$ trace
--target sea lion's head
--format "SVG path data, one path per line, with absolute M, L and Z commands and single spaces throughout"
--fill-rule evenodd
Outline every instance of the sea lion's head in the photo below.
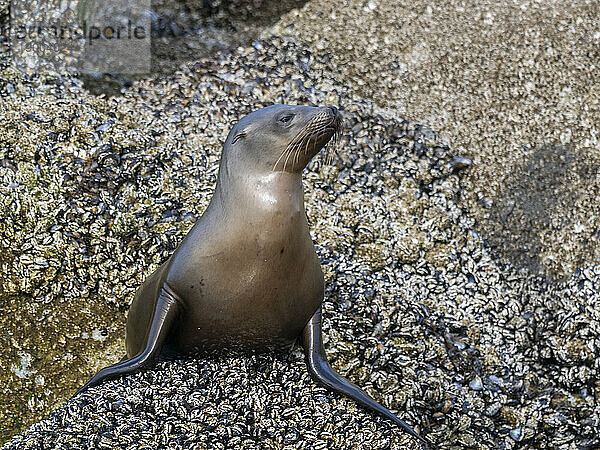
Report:
M 231 130 L 224 145 L 223 160 L 234 160 L 243 164 L 244 168 L 255 173 L 278 172 L 300 173 L 310 160 L 338 133 L 341 127 L 341 117 L 336 107 L 321 107 L 282 105 L 272 105 L 255 111 L 241 119 Z

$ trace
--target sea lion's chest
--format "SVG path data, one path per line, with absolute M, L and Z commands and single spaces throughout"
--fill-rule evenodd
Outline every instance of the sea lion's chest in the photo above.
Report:
M 296 297 L 296 290 L 309 288 L 306 284 L 307 279 L 314 275 L 316 267 L 320 268 L 306 222 L 304 210 L 275 209 L 266 211 L 259 215 L 247 218 L 242 227 L 234 232 L 235 238 L 226 240 L 226 244 L 221 251 L 217 252 L 211 257 L 214 269 L 221 274 L 220 279 L 227 278 L 227 283 L 217 288 L 222 299 L 230 298 L 234 301 L 243 301 L 254 297 L 267 296 L 274 301 L 281 296 Z
M 221 207 L 219 197 L 215 200 L 173 256 L 166 281 L 181 298 L 186 312 L 185 336 L 189 337 L 199 330 L 201 341 L 228 335 L 236 338 L 252 332 L 258 340 L 280 337 L 288 334 L 297 335 L 318 307 L 323 297 L 323 275 L 310 235 L 300 190 L 294 191 L 276 190 L 278 196 L 264 194 L 251 196 L 246 202 L 239 200 L 237 208 Z
M 212 230 L 212 242 L 199 251 L 200 244 L 182 248 L 175 257 L 169 271 L 171 278 L 168 282 L 181 297 L 185 312 L 175 343 L 182 353 L 201 348 L 238 346 L 257 348 L 262 346 L 293 341 L 321 303 L 323 295 L 323 275 L 311 238 L 303 209 L 289 210 L 273 208 L 256 215 L 246 215 L 243 227 L 235 228 L 241 221 L 229 222 L 230 226 Z M 205 233 L 198 233 L 197 240 Z M 195 254 L 188 249 L 195 249 Z

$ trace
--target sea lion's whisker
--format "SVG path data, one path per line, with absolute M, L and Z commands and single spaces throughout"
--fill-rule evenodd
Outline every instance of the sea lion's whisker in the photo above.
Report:
M 287 151 L 289 147 L 285 149 L 281 152 L 281 153 L 279 157 L 275 163 L 273 167 L 272 171 L 276 171 L 276 168 L 278 164 L 283 156 Z
M 295 139 L 290 142 L 286 148 L 281 154 L 275 164 L 273 168 L 273 171 L 275 171 L 277 166 L 284 155 L 292 151 L 293 147 L 296 145 L 297 141 L 297 136 Z M 285 164 L 283 170 L 285 171 Z
M 333 159 L 332 151 L 337 155 L 336 146 L 338 130 L 335 128 L 330 126 L 324 127 L 324 132 L 332 132 L 332 137 L 325 146 L 324 158 L 324 162 L 328 165 L 332 163 Z
M 313 142 L 316 140 L 311 138 L 314 136 L 310 135 L 305 141 L 304 149 L 303 153 L 306 154 L 308 153 L 308 147 L 309 143 Z
M 289 157 L 293 152 L 294 151 L 289 151 L 287 156 L 286 157 L 284 164 L 283 172 L 284 171 L 285 171 L 287 167 L 287 164 Z
M 300 146 L 298 146 L 294 153 L 294 161 L 293 165 L 295 168 L 296 163 L 298 160 L 300 152 Z
M 302 140 L 297 141 L 294 145 L 294 156 L 292 166 L 292 171 L 296 166 L 296 162 L 297 162 L 300 155 L 300 149 L 302 146 L 302 142 L 304 141 L 304 137 Z

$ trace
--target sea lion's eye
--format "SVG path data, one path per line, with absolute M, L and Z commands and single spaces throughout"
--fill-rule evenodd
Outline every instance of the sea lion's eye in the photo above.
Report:
M 279 121 L 280 122 L 284 124 L 286 124 L 290 122 L 293 118 L 294 116 L 294 114 L 289 114 L 280 118 Z
M 234 144 L 240 139 L 246 135 L 245 133 L 239 133 L 234 137 L 232 141 L 232 145 Z

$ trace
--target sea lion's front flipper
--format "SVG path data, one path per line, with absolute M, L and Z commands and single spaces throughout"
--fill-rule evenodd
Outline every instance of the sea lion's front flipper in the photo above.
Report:
M 152 364 L 157 360 L 166 337 L 180 309 L 180 304 L 177 296 L 165 283 L 157 299 L 152 320 L 145 347 L 139 354 L 129 359 L 111 366 L 106 367 L 100 370 L 92 379 L 76 392 L 75 396 L 91 387 L 96 386 L 106 380 L 115 378 L 121 375 L 136 373 L 142 370 Z
M 310 320 L 304 329 L 302 339 L 307 363 L 310 375 L 315 381 L 324 385 L 330 389 L 336 391 L 353 399 L 360 404 L 377 412 L 388 418 L 397 424 L 404 430 L 414 437 L 427 445 L 432 446 L 432 444 L 417 434 L 414 430 L 388 410 L 365 393 L 358 387 L 341 376 L 330 365 L 326 356 L 322 341 L 321 322 L 321 309 L 319 308 Z

